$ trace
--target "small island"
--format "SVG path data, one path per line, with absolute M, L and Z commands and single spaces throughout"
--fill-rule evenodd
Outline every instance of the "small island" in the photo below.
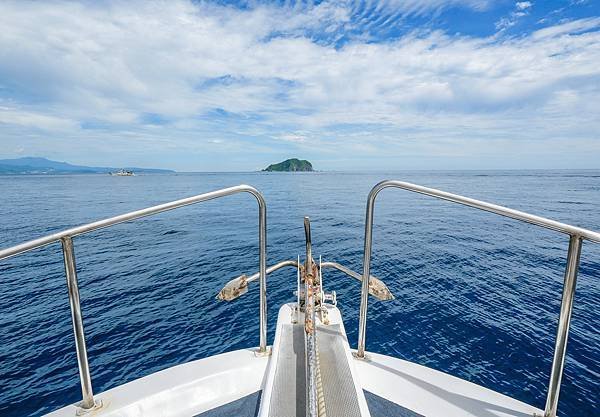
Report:
M 312 172 L 313 170 L 312 164 L 306 160 L 300 160 L 295 158 L 291 158 L 279 163 L 269 165 L 264 171 L 269 172 Z

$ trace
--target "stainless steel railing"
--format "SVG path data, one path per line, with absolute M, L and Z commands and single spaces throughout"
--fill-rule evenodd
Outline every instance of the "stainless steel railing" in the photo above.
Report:
M 84 410 L 90 410 L 101 406 L 100 402 L 94 400 L 85 339 L 78 286 L 73 242 L 72 237 L 107 227 L 189 205 L 235 194 L 244 192 L 253 195 L 257 200 L 259 212 L 259 270 L 260 292 L 260 316 L 259 353 L 264 355 L 267 351 L 267 313 L 266 290 L 266 203 L 261 193 L 253 187 L 246 185 L 239 185 L 139 210 L 69 229 L 18 245 L 0 250 L 0 260 L 4 259 L 56 242 L 60 241 L 62 246 L 72 318 L 82 394 L 82 400 L 78 405 Z
M 568 335 L 582 244 L 583 240 L 600 243 L 600 233 L 551 220 L 501 206 L 438 190 L 395 180 L 386 180 L 379 183 L 372 188 L 368 196 L 366 211 L 362 284 L 359 323 L 359 330 L 358 347 L 356 356 L 363 359 L 365 355 L 366 325 L 369 282 L 366 278 L 370 276 L 370 269 L 372 246 L 372 235 L 375 200 L 380 191 L 386 188 L 397 188 L 465 205 L 567 234 L 570 236 L 560 313 L 557 330 L 557 335 L 545 408 L 544 417 L 556 417 L 561 380 L 563 372 Z

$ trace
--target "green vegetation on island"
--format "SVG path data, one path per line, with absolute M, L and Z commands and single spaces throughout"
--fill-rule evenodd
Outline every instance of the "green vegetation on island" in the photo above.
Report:
M 312 172 L 313 170 L 312 164 L 306 160 L 301 160 L 294 158 L 292 158 L 276 164 L 272 164 L 262 171 L 275 172 Z

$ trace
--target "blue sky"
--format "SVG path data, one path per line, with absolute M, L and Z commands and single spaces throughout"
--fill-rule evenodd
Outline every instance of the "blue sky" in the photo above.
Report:
M 288 157 L 308 158 L 321 170 L 600 168 L 600 2 L 591 0 L 541 1 L 442 0 L 227 2 L 173 0 L 149 2 L 2 1 L 0 9 L 0 158 L 37 156 L 89 165 L 164 167 L 185 171 L 253 171 Z

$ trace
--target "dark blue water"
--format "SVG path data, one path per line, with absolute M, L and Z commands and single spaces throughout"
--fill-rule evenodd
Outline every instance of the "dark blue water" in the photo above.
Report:
M 543 408 L 551 363 L 568 238 L 562 235 L 483 212 L 397 190 L 383 191 L 376 208 L 372 273 L 385 280 L 398 299 L 390 303 L 370 302 L 367 349 L 413 361 L 457 376 Z M 256 272 L 258 259 L 256 203 L 250 195 L 240 195 L 188 207 L 74 238 L 83 310 L 94 389 L 97 393 L 168 367 L 221 352 L 258 345 L 258 294 L 256 286 L 235 303 L 218 302 L 213 298 L 225 282 L 243 273 Z M 254 185 L 264 193 L 268 203 L 268 264 L 295 257 L 304 251 L 302 216 L 312 217 L 314 253 L 361 271 L 364 207 L 368 190 L 381 179 L 395 178 L 460 193 L 592 229 L 600 230 L 600 171 L 515 171 L 511 172 L 418 172 L 361 174 L 339 173 L 287 174 L 189 174 L 124 177 L 96 176 L 26 176 L 0 177 L 0 247 L 5 247 L 76 225 L 179 198 L 242 183 Z M 38 415 L 81 399 L 60 244 L 55 244 L 0 263 L 0 416 Z M 559 412 L 567 416 L 600 416 L 600 245 L 584 244 Z M 326 272 L 326 288 L 337 290 L 351 345 L 356 343 L 360 284 L 335 272 Z M 272 343 L 277 307 L 292 299 L 296 273 L 284 270 L 272 275 L 268 280 L 269 339 Z

